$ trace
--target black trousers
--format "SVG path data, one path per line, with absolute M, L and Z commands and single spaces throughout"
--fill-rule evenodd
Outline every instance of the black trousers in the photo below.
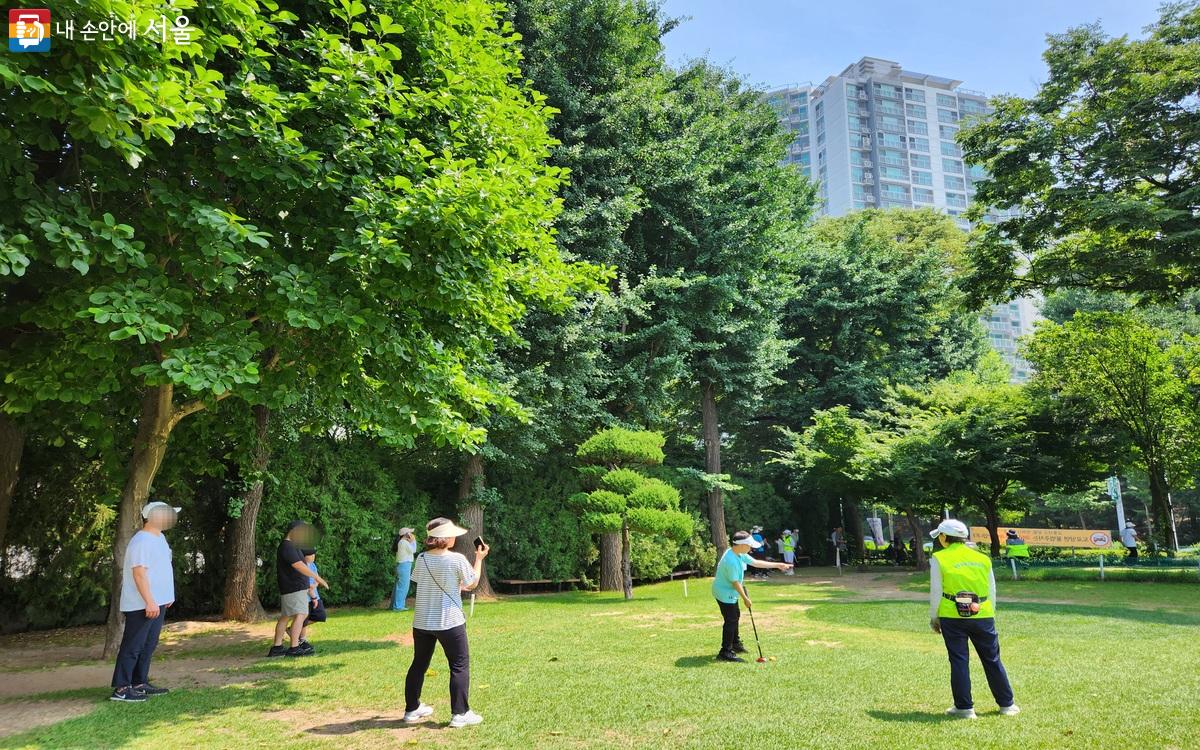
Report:
M 147 683 L 151 659 L 158 643 L 167 608 L 162 606 L 157 617 L 152 619 L 147 617 L 144 610 L 135 610 L 122 613 L 125 619 L 124 632 L 117 656 L 111 687 L 120 688 Z
M 1136 561 L 1138 558 L 1138 549 L 1135 545 L 1135 547 L 1126 547 L 1127 553 L 1127 561 Z
M 739 628 L 740 610 L 738 603 L 726 603 L 718 600 L 717 603 L 720 609 L 723 619 L 721 651 L 726 652 L 732 651 L 735 645 L 740 644 Z
M 998 706 L 1005 707 L 1013 705 L 1014 699 L 1012 688 L 1000 658 L 1000 648 L 994 618 L 943 618 L 939 619 L 951 667 L 951 685 L 956 709 L 973 709 L 969 663 L 970 657 L 968 643 L 974 646 L 984 670 L 991 692 Z
M 446 655 L 450 671 L 449 687 L 452 713 L 456 715 L 466 713 L 469 709 L 469 651 L 465 624 L 447 630 L 431 631 L 413 628 L 414 654 L 406 679 L 405 687 L 406 711 L 412 711 L 418 708 L 425 675 L 430 665 L 436 645 L 440 643 Z

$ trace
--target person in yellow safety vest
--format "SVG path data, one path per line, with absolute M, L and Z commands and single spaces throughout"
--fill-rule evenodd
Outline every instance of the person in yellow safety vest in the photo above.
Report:
M 1020 710 L 1014 703 L 1013 692 L 1000 657 L 998 634 L 995 627 L 996 586 L 990 557 L 965 545 L 971 532 L 961 521 L 946 518 L 931 534 L 942 546 L 931 557 L 930 624 L 933 631 L 942 635 L 947 649 L 951 668 L 951 683 L 954 705 L 945 712 L 950 717 L 976 719 L 971 692 L 968 643 L 973 644 L 983 666 L 990 689 L 1003 715 L 1016 715 Z
M 785 563 L 789 565 L 794 565 L 795 559 L 795 549 L 796 545 L 795 538 L 791 530 L 785 529 L 782 533 L 782 553 Z M 785 571 L 785 575 L 794 575 L 794 570 L 790 568 Z
M 1008 529 L 1006 533 L 1006 543 L 1005 541 L 1006 555 L 1009 558 L 1030 558 L 1030 553 L 1029 548 L 1025 541 L 1019 536 L 1016 530 L 1012 529 Z

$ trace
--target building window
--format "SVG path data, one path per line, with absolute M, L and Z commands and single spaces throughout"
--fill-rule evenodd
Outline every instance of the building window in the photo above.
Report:
M 925 103 L 926 99 L 925 91 L 921 90 L 906 88 L 904 91 L 905 99 L 909 101 Z
M 958 130 L 957 128 L 944 125 L 939 125 L 939 136 L 944 140 L 948 140 L 952 141 L 955 140 Z
M 955 143 L 951 142 L 941 142 L 940 145 L 941 155 L 960 159 L 961 156 L 961 151 Z
M 965 180 L 961 177 L 949 175 L 944 175 L 944 185 L 947 190 L 955 190 L 962 191 L 966 189 Z
M 879 142 L 881 146 L 889 147 L 899 149 L 904 148 L 904 137 L 897 134 L 889 133 L 881 133 Z
M 896 150 L 884 148 L 879 148 L 879 154 L 880 162 L 884 164 L 888 164 L 896 166 L 906 166 L 903 152 Z
M 906 104 L 905 109 L 908 116 L 924 119 L 927 118 L 927 110 L 924 105 Z
M 887 179 L 907 181 L 908 179 L 908 175 L 907 170 L 898 167 L 885 165 L 880 168 L 880 173 L 881 177 Z
M 936 98 L 939 107 L 956 108 L 957 106 L 957 100 L 955 96 L 943 94 L 939 93 Z
M 965 195 L 954 193 L 947 193 L 946 195 L 947 205 L 956 208 L 967 208 L 967 200 Z
M 939 123 L 950 124 L 954 124 L 958 122 L 958 117 L 956 112 L 943 109 L 938 109 L 938 119 Z
M 928 138 L 918 137 L 908 137 L 909 149 L 918 151 L 929 152 L 930 150 L 930 144 Z
M 880 128 L 902 133 L 904 132 L 904 123 L 900 118 L 892 116 L 884 115 L 878 118 Z
M 908 132 L 923 135 L 928 135 L 928 126 L 926 122 L 910 119 L 907 120 Z
M 959 98 L 959 108 L 961 112 L 975 114 L 986 114 L 988 110 L 986 103 L 976 100 L 965 98 Z
M 899 88 L 893 85 L 887 84 L 881 84 L 877 83 L 875 86 L 875 91 L 877 95 L 897 99 L 901 98 L 901 92 Z
M 943 171 L 948 173 L 963 174 L 963 167 L 962 162 L 956 160 L 943 158 L 942 163 Z
M 931 169 L 931 160 L 928 155 L 910 154 L 909 157 L 911 166 L 923 169 Z
M 911 174 L 911 181 L 916 184 L 931 186 L 933 184 L 931 172 L 923 172 L 914 170 Z
M 913 200 L 915 203 L 932 204 L 934 201 L 934 195 L 932 190 L 922 188 L 914 187 L 912 191 Z

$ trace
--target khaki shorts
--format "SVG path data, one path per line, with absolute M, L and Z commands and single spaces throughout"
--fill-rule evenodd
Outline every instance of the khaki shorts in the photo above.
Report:
M 281 616 L 307 615 L 309 611 L 309 594 L 307 589 L 300 591 L 281 595 Z

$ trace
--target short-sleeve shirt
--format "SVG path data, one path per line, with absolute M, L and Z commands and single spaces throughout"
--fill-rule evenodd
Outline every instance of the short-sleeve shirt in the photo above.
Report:
M 461 587 L 473 583 L 475 579 L 473 567 L 461 553 L 448 552 L 440 555 L 421 554 L 415 558 L 412 579 L 416 587 L 413 622 L 413 628 L 431 631 L 447 630 L 465 624 L 465 619 L 461 599 Z
M 285 538 L 280 544 L 277 551 L 277 573 L 278 587 L 281 595 L 306 590 L 309 586 L 309 576 L 297 570 L 292 566 L 296 562 L 304 563 L 304 556 L 299 546 Z
M 416 547 L 414 542 L 401 537 L 398 541 L 396 552 L 396 563 L 412 562 L 415 556 Z
M 314 577 L 309 577 L 308 582 L 308 586 L 314 593 L 313 599 L 319 602 L 320 598 L 319 589 L 316 588 L 316 581 Z M 306 563 L 313 575 L 318 575 L 318 569 L 316 561 Z
M 174 602 L 175 596 L 172 561 L 172 553 L 164 535 L 142 530 L 138 530 L 131 539 L 127 547 L 122 568 L 122 585 L 120 597 L 120 609 L 124 612 L 136 611 L 145 609 L 146 603 L 135 585 L 132 572 L 134 567 L 145 567 L 147 574 L 151 595 L 159 606 Z
M 1136 532 L 1134 528 L 1127 527 L 1121 530 L 1121 537 L 1123 545 L 1127 547 L 1132 547 L 1136 546 Z
M 737 554 L 731 549 L 727 549 L 718 563 L 712 587 L 712 593 L 719 602 L 728 603 L 738 603 L 739 595 L 733 584 L 744 580 L 744 574 L 747 567 L 752 562 L 752 558 L 747 554 Z

